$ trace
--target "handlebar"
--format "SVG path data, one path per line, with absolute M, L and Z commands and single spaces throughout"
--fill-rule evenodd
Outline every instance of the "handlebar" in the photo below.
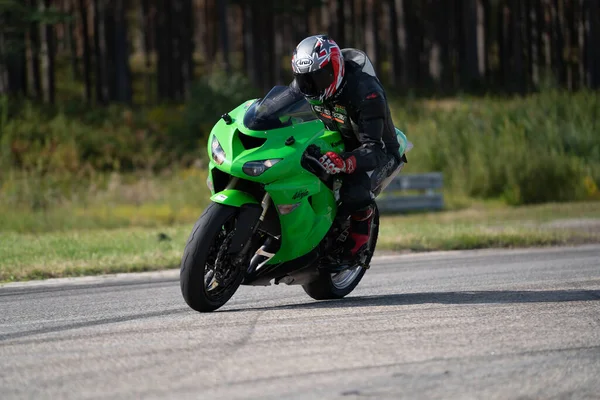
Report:
M 318 159 L 309 155 L 305 155 L 305 159 L 311 162 L 312 165 L 310 166 L 316 167 L 316 169 L 321 171 L 321 173 L 326 174 L 328 174 L 327 170 L 325 168 Z
M 303 156 L 303 160 L 306 165 L 303 165 L 306 169 L 313 173 L 326 184 L 330 183 L 331 175 L 327 171 L 325 167 L 320 163 L 319 159 L 321 155 L 321 151 L 318 146 L 314 145 L 310 145 L 307 149 Z

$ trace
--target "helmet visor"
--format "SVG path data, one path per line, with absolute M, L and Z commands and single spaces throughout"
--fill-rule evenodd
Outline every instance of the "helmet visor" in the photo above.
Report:
M 295 78 L 300 92 L 306 96 L 312 97 L 321 96 L 327 88 L 331 86 L 334 81 L 334 77 L 333 66 L 331 62 L 328 62 L 324 67 L 312 72 L 301 74 L 295 74 Z

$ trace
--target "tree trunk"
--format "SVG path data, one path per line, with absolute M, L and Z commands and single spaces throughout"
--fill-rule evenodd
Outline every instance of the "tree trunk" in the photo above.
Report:
M 494 33 L 492 29 L 493 25 L 492 14 L 492 7 L 489 0 L 482 0 L 481 4 L 483 9 L 484 39 L 484 61 L 485 69 L 483 75 L 488 85 L 491 84 L 492 79 L 493 75 L 492 70 L 492 50 L 494 43 Z
M 572 90 L 578 90 L 580 87 L 581 78 L 580 73 L 581 58 L 580 43 L 580 34 L 579 30 L 580 26 L 581 5 L 580 1 L 571 1 L 569 4 L 568 23 L 569 39 L 569 45 L 570 49 L 569 54 L 570 78 Z
M 532 59 L 533 47 L 532 26 L 530 8 L 531 10 L 531 0 L 521 0 L 520 9 L 520 15 L 522 23 L 521 26 L 522 48 L 522 52 L 524 59 L 524 80 L 525 90 L 529 91 L 532 83 L 533 69 L 533 63 Z
M 464 57 L 463 52 L 462 25 L 460 22 L 461 20 L 458 14 L 462 11 L 457 4 L 459 0 L 449 0 L 445 7 L 445 14 L 447 15 L 448 37 L 447 39 L 450 64 L 450 71 L 448 71 L 448 76 L 450 80 L 448 83 L 448 87 L 454 90 L 460 89 L 460 60 Z
M 265 92 L 268 90 L 272 64 L 269 61 L 272 48 L 271 43 L 272 35 L 268 35 L 269 29 L 268 12 L 269 6 L 265 7 L 264 1 L 260 4 L 256 2 L 252 2 L 252 16 L 253 20 L 252 31 L 253 38 L 252 43 L 252 49 L 254 64 L 254 70 L 256 74 L 253 80 L 256 86 Z M 262 0 L 270 2 L 271 0 Z
M 219 0 L 205 0 L 205 17 L 204 22 L 206 26 L 206 36 L 205 40 L 206 46 L 206 52 L 204 61 L 210 71 L 211 71 L 217 55 L 219 42 L 217 24 L 214 22 L 217 21 L 217 13 L 215 9 L 215 1 L 219 2 Z
M 157 65 L 158 85 L 158 95 L 159 99 L 169 99 L 173 98 L 172 93 L 172 82 L 171 59 L 172 55 L 171 40 L 171 8 L 165 0 L 160 0 L 157 4 L 157 27 L 156 31 L 157 43 L 157 55 L 158 61 Z
M 155 10 L 154 6 L 150 8 L 149 0 L 141 0 L 140 17 L 140 24 L 142 31 L 142 39 L 143 41 L 142 50 L 145 68 L 144 72 L 145 102 L 147 104 L 151 104 L 153 99 L 152 80 L 150 72 L 152 65 L 150 56 L 152 52 L 154 43 L 154 33 L 155 27 L 153 22 L 154 20 Z
M 479 64 L 478 57 L 478 19 L 477 0 L 464 0 L 462 3 L 462 45 L 464 46 L 463 55 L 460 61 L 461 71 L 461 86 L 468 89 L 472 88 L 478 84 L 480 80 Z
M 415 11 L 414 4 L 414 0 L 403 0 L 403 16 L 405 23 L 406 51 L 406 56 L 404 59 L 404 66 L 403 70 L 404 74 L 404 81 L 407 87 L 415 88 L 419 83 L 418 75 L 420 58 L 420 46 L 419 42 L 421 35 L 419 31 L 418 20 Z
M 347 42 L 345 24 L 346 19 L 345 14 L 346 7 L 344 3 L 347 3 L 343 0 L 337 0 L 336 19 L 337 20 L 336 39 L 342 47 L 348 47 Z
M 320 24 L 323 28 L 318 31 L 327 33 L 332 39 L 337 41 L 336 35 L 337 31 L 337 23 L 336 12 L 337 0 L 330 0 L 322 2 L 320 7 L 317 7 L 316 13 L 312 11 L 307 11 L 310 15 L 308 23 L 308 27 L 310 30 L 310 20 L 315 19 L 313 20 L 321 19 Z M 318 18 L 314 18 L 317 16 L 318 14 Z
M 69 21 L 66 25 L 65 30 L 67 46 L 70 52 L 70 56 L 72 75 L 72 80 L 78 80 L 81 78 L 81 74 L 79 66 L 79 62 L 76 45 L 74 27 L 75 29 L 75 21 Z M 76 13 L 76 0 L 68 0 L 67 2 L 66 11 L 68 14 L 74 17 Z
M 577 86 L 578 79 L 577 56 L 578 36 L 576 30 L 576 5 L 574 1 L 569 1 L 565 3 L 566 23 L 566 32 L 567 54 L 567 76 L 568 88 L 573 91 L 578 89 Z
M 254 18 L 255 18 L 254 11 L 255 6 L 252 4 L 244 4 L 243 9 L 244 19 L 244 32 L 245 62 L 247 74 L 255 86 L 260 81 L 259 72 L 256 61 L 257 56 L 254 52 L 255 48 L 255 37 L 254 32 L 255 28 L 254 25 L 256 24 Z
M 181 75 L 182 73 L 183 92 L 186 99 L 189 99 L 191 93 L 192 85 L 194 78 L 194 66 L 195 66 L 193 57 L 194 51 L 194 40 L 193 42 L 194 32 L 193 7 L 192 0 L 183 0 L 182 29 L 181 36 L 182 49 L 181 49 L 183 61 Z M 224 46 L 224 57 L 226 57 L 226 67 L 230 68 L 229 53 L 229 45 L 227 44 L 226 49 Z M 228 33 L 228 27 L 225 32 Z M 224 21 L 228 21 L 226 17 Z
M 500 35 L 499 43 L 500 75 L 501 87 L 508 90 L 511 83 L 512 76 L 511 65 L 511 38 L 514 33 L 511 28 L 511 22 L 512 18 L 511 11 L 506 3 L 503 3 L 500 8 L 500 11 L 498 15 L 499 19 Z
M 389 40 L 387 41 L 389 45 L 387 51 L 391 56 L 390 60 L 389 79 L 390 85 L 393 87 L 398 87 L 401 81 L 401 64 L 402 60 L 401 55 L 401 46 L 400 42 L 399 25 L 403 23 L 399 19 L 397 8 L 399 4 L 401 7 L 401 0 L 387 0 L 386 4 L 387 6 Z
M 181 24 L 182 4 L 183 0 L 170 0 L 165 3 L 165 7 L 169 10 L 170 21 L 167 33 L 167 38 L 171 51 L 166 55 L 169 65 L 168 69 L 170 76 L 169 98 L 176 101 L 182 100 L 184 96 L 183 89 L 183 82 L 182 69 L 183 59 L 181 49 L 181 44 L 182 40 L 181 33 Z M 217 47 L 212 43 L 213 54 L 210 60 L 212 66 L 216 57 Z M 217 39 L 213 37 L 213 42 Z M 213 21 L 212 25 L 217 24 Z
M 578 47 L 578 71 L 579 81 L 578 83 L 580 88 L 586 88 L 585 57 L 586 46 L 585 35 L 585 28 L 586 8 L 585 1 L 581 1 L 579 4 L 576 25 L 577 23 Z
M 524 77 L 525 75 L 523 55 L 522 23 L 523 25 L 521 9 L 522 5 L 521 0 L 513 0 L 511 3 L 511 21 L 512 41 L 512 47 L 511 51 L 512 55 L 512 71 L 511 75 L 514 83 L 513 87 L 515 91 L 521 94 L 525 94 L 525 81 Z
M 563 53 L 564 51 L 564 33 L 562 23 L 562 19 L 561 12 L 562 14 L 561 0 L 553 0 L 551 13 L 552 17 L 552 52 L 553 70 L 555 78 L 559 86 L 564 86 L 566 80 L 565 77 L 565 65 Z
M 228 9 L 227 0 L 222 0 L 218 2 L 219 26 L 220 30 L 221 48 L 223 61 L 225 70 L 227 74 L 231 74 L 231 65 L 229 57 L 230 50 L 229 49 L 229 32 L 227 14 L 228 16 L 227 9 Z
M 88 16 L 87 9 L 87 4 L 86 0 L 79 0 L 79 8 L 81 23 L 82 35 L 83 49 L 84 69 L 83 73 L 84 81 L 85 99 L 89 104 L 92 100 L 92 92 L 91 69 L 90 49 L 89 38 Z
M 284 23 L 280 14 L 274 16 L 274 67 L 275 75 L 273 84 L 281 85 L 284 81 L 282 63 L 284 52 L 288 52 L 284 48 L 283 27 Z
M 552 20 L 551 7 L 545 0 L 540 6 L 544 23 L 544 41 L 543 45 L 544 55 L 544 65 L 545 63 L 544 72 L 547 78 L 549 76 L 553 73 L 553 53 L 552 48 L 553 44 L 552 25 Z
M 434 28 L 433 26 L 435 40 L 439 50 L 438 66 L 439 70 L 439 84 L 442 91 L 447 92 L 452 86 L 452 82 L 453 68 L 451 58 L 450 30 L 449 15 L 448 9 L 452 7 L 452 3 L 445 1 L 438 2 L 441 8 L 431 15 L 434 19 Z
M 8 50 L 8 57 L 6 57 L 4 62 L 8 77 L 8 92 L 12 95 L 27 95 L 27 74 L 26 69 L 27 61 L 24 47 L 18 45 L 11 49 Z M 2 57 L 1 51 L 0 53 L 0 57 Z
M 115 52 L 115 91 L 115 100 L 122 103 L 131 104 L 132 98 L 131 75 L 129 64 L 129 52 L 127 34 L 127 27 L 124 0 L 115 0 L 114 6 L 115 18 L 114 30 L 115 44 L 114 48 Z
M 365 27 L 363 15 L 364 15 L 364 11 L 363 2 L 367 0 L 350 0 L 353 4 L 355 17 L 353 27 L 355 34 L 355 46 L 361 49 L 365 49 Z
M 27 38 L 27 68 L 28 80 L 30 88 L 30 95 L 34 98 L 39 100 L 42 96 L 42 89 L 40 73 L 40 61 L 39 57 L 40 47 L 40 31 L 39 24 L 35 21 L 31 21 L 26 32 Z M 28 0 L 28 6 L 32 9 L 37 8 L 36 0 Z
M 353 47 L 359 47 L 359 30 L 357 25 L 359 18 L 357 10 L 361 9 L 357 7 L 357 0 L 350 0 L 350 10 L 351 16 L 350 20 L 352 24 L 351 35 L 352 39 L 351 39 Z
M 276 80 L 275 59 L 274 48 L 275 50 L 275 39 L 274 13 L 268 11 L 274 7 L 274 0 L 263 0 L 266 6 L 259 10 L 261 23 L 260 25 L 261 29 L 260 33 L 263 38 L 263 43 L 261 47 L 262 53 L 262 65 L 264 72 L 262 81 L 262 87 L 265 93 L 272 88 L 273 85 Z
M 533 55 L 534 63 L 534 73 L 533 77 L 535 85 L 539 87 L 541 83 L 545 67 L 545 56 L 544 58 L 545 50 L 545 15 L 542 2 L 541 0 L 534 0 L 534 4 L 535 30 L 536 34 L 534 40 L 535 50 Z
M 9 95 L 9 80 L 7 62 L 7 48 L 5 35 L 4 30 L 0 30 L 0 95 Z M 5 16 L 0 13 L 0 24 L 5 24 Z
M 597 43 L 600 43 L 600 2 L 593 0 L 587 0 L 587 22 L 588 26 L 587 39 L 587 77 L 589 87 L 593 89 L 600 89 L 600 48 Z
M 45 103 L 54 104 L 55 98 L 55 88 L 54 65 L 55 50 L 54 35 L 54 30 L 52 25 L 48 24 L 40 24 L 40 35 L 42 59 L 41 63 L 42 69 L 42 79 L 43 97 Z M 40 0 L 39 5 L 39 10 L 43 13 L 50 5 L 50 0 Z
M 94 10 L 94 51 L 95 55 L 94 59 L 96 70 L 96 100 L 98 104 L 104 105 L 108 103 L 110 96 L 108 82 L 109 78 L 107 53 L 105 15 L 106 7 L 105 0 L 93 0 Z
M 377 48 L 376 27 L 376 19 L 375 0 L 367 0 L 366 6 L 364 10 L 366 12 L 365 21 L 365 32 L 366 48 L 366 52 L 376 68 L 379 64 Z
M 477 21 L 476 23 L 477 39 L 476 38 L 477 45 L 478 73 L 478 79 L 481 83 L 485 76 L 487 67 L 486 64 L 487 63 L 486 50 L 487 45 L 486 40 L 486 20 L 485 7 L 484 3 L 487 3 L 487 0 L 476 0 L 476 15 Z
M 105 88 L 105 93 L 107 93 L 106 101 L 109 103 L 117 98 L 117 92 L 116 75 L 117 71 L 116 48 L 116 38 L 115 34 L 116 30 L 116 15 L 115 2 L 120 0 L 104 0 L 104 4 L 103 15 L 104 19 L 102 27 L 104 28 L 103 35 L 101 43 L 104 43 L 105 47 L 103 51 L 104 59 L 103 58 L 106 81 L 104 82 Z

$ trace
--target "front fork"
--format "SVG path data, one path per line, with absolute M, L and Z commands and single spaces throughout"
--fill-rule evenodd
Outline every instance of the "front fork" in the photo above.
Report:
M 235 258 L 236 264 L 243 265 L 248 258 L 248 253 L 252 245 L 252 239 L 261 222 L 263 222 L 271 205 L 271 198 L 269 193 L 265 193 L 260 206 L 256 205 L 247 205 L 252 206 L 252 212 L 240 212 L 240 218 L 235 229 L 240 231 L 237 242 L 235 234 L 232 243 L 232 252 L 241 247 Z M 277 238 L 268 237 L 264 244 L 256 251 L 248 265 L 247 272 L 249 275 L 266 264 L 276 254 L 266 251 L 272 243 L 273 239 L 277 240 Z M 257 219 L 257 214 L 260 209 L 260 214 Z M 243 240 L 243 245 L 238 244 Z M 245 229 L 248 225 L 251 229 Z

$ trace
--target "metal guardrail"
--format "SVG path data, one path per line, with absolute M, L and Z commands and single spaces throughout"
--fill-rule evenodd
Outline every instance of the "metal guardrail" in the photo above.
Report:
M 406 211 L 415 211 L 440 210 L 444 208 L 443 194 L 435 191 L 443 188 L 443 174 L 439 172 L 431 172 L 433 173 L 413 174 L 399 174 L 377 198 L 377 204 L 381 213 L 398 213 Z M 414 195 L 407 195 L 400 193 L 406 190 L 418 190 L 422 194 Z

